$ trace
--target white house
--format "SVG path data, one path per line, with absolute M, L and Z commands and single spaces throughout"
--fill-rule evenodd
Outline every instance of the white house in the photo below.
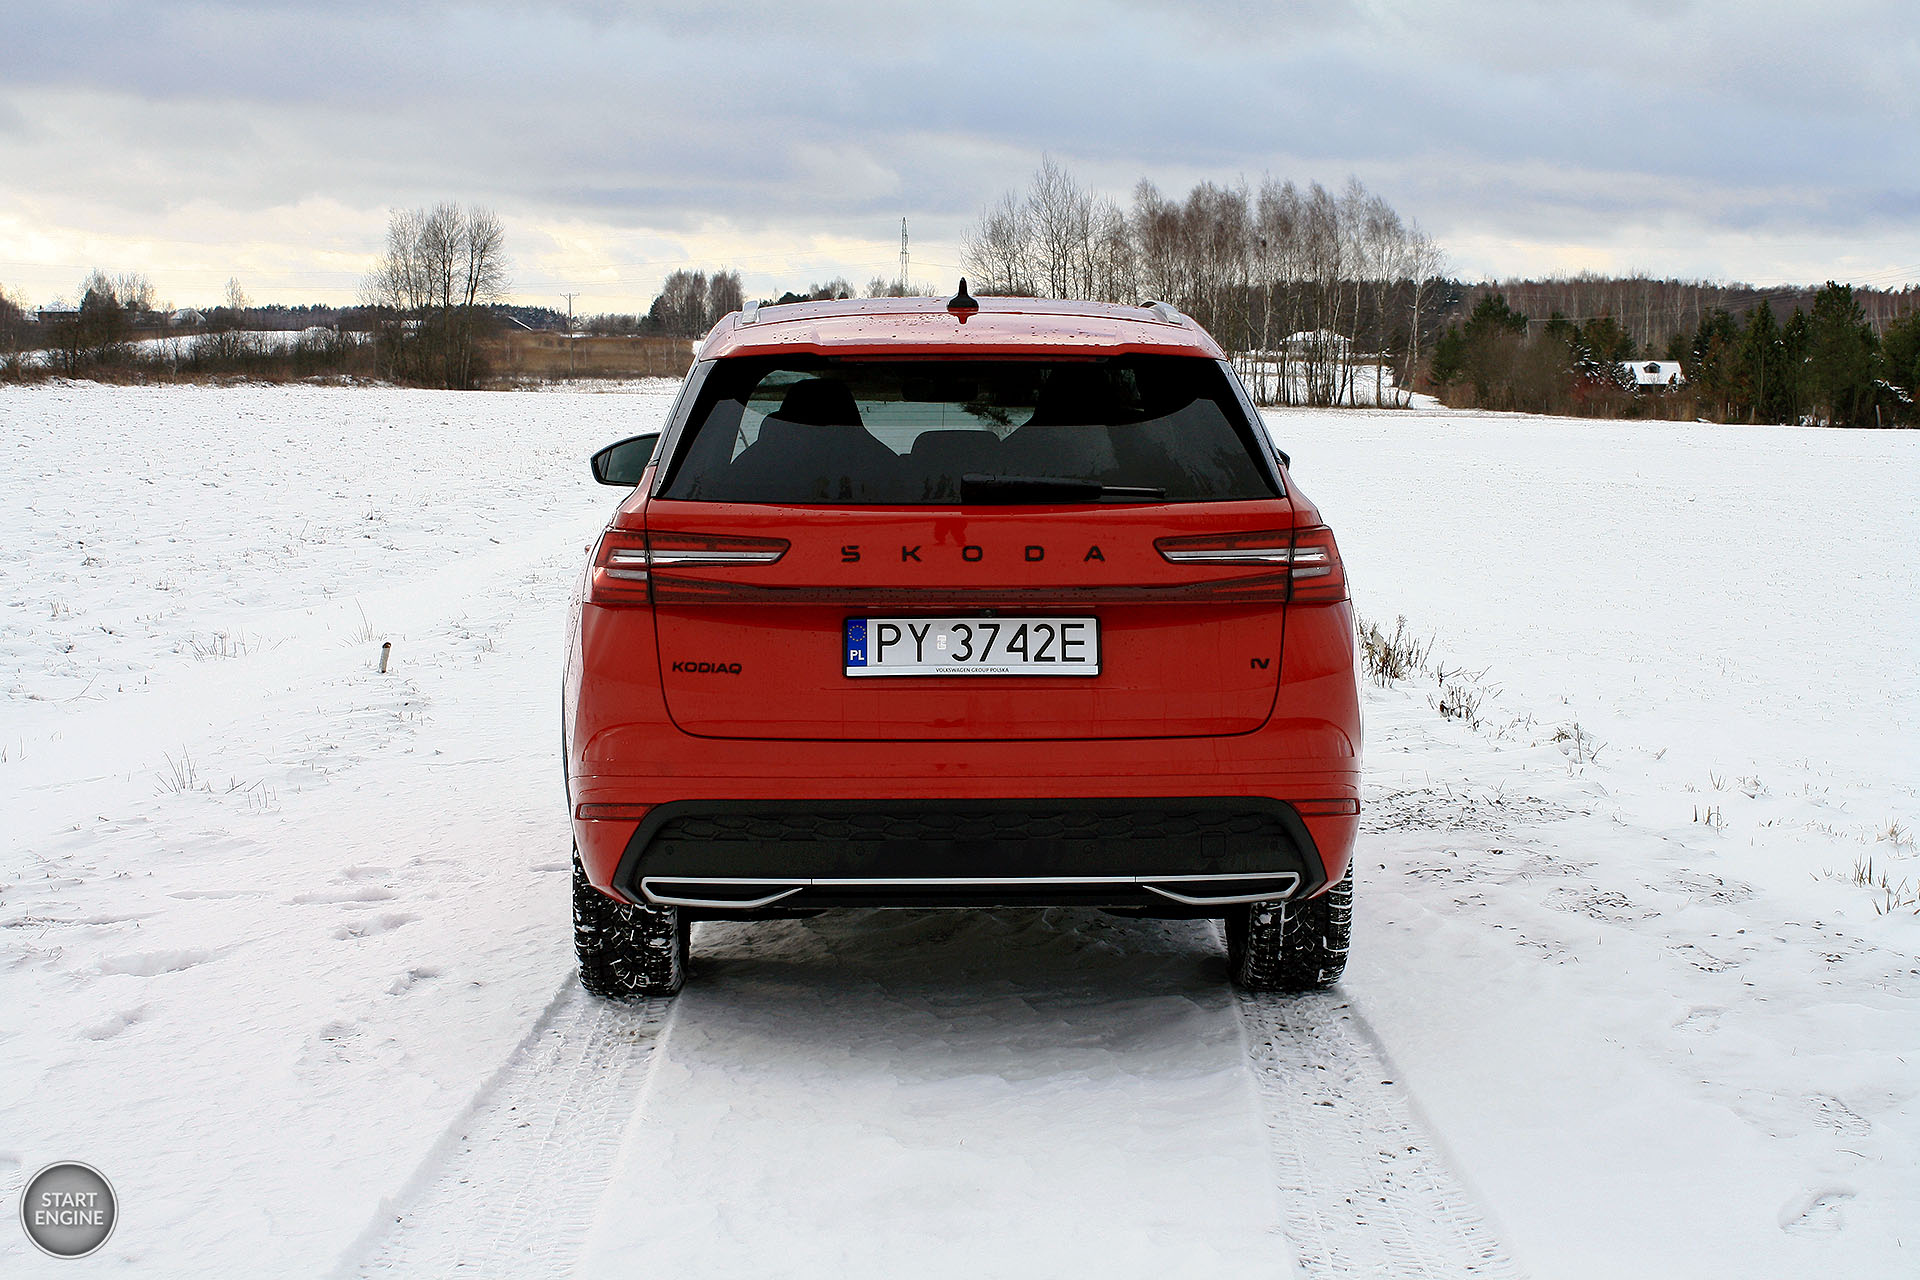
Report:
M 1352 347 L 1352 341 L 1336 331 L 1322 329 L 1310 331 L 1299 331 L 1289 335 L 1281 342 L 1282 350 L 1289 355 L 1327 358 L 1343 361 L 1349 357 Z
M 1631 361 L 1622 363 L 1622 369 L 1631 375 L 1636 389 L 1655 388 L 1675 388 L 1686 382 L 1680 362 L 1666 361 Z

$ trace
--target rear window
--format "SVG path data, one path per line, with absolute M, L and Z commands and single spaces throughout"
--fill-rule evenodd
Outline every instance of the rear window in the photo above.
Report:
M 703 386 L 663 497 L 703 501 L 849 505 L 940 505 L 971 501 L 1221 501 L 1274 496 L 1237 400 L 1218 364 L 1195 357 L 1129 356 L 1083 360 L 852 360 L 789 356 L 725 359 L 714 365 Z

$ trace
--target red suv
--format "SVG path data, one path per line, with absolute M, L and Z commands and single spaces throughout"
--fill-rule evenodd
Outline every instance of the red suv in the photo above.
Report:
M 575 845 L 575 932 L 582 983 L 612 999 L 673 994 L 685 978 L 691 921 L 805 914 L 830 907 L 1079 905 L 1144 916 L 1224 919 L 1231 976 L 1246 988 L 1300 990 L 1337 980 L 1347 953 L 1361 734 L 1348 587 L 1334 538 L 1268 441 L 1251 401 L 1210 335 L 1171 307 L 967 297 L 890 299 L 750 307 L 721 321 L 704 342 L 662 432 L 619 442 L 594 457 L 595 478 L 630 489 L 596 546 L 575 601 L 564 701 L 565 767 Z

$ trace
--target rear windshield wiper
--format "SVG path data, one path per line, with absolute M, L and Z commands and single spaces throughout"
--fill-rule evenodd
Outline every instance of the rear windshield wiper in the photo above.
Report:
M 1003 504 L 1031 504 L 1055 502 L 1120 501 L 1153 501 L 1166 499 L 1164 488 L 1106 485 L 1094 481 L 1057 477 L 1025 476 L 993 476 L 981 474 L 966 474 L 961 479 L 960 494 L 962 503 Z

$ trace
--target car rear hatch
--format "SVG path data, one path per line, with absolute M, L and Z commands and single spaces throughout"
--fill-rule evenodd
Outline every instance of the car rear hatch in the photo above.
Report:
M 783 364 L 709 379 L 707 444 L 682 442 L 681 465 L 639 514 L 657 634 L 659 674 L 672 720 L 689 734 L 760 739 L 976 740 L 1195 737 L 1253 732 L 1274 707 L 1295 537 L 1293 508 L 1231 427 L 1196 419 L 1190 391 L 1174 397 L 1187 408 L 1102 406 L 1098 418 L 1140 422 L 1113 437 L 1122 456 L 1154 456 L 1151 464 L 1114 465 L 1110 443 L 1091 483 L 1069 457 L 1083 437 L 1038 429 L 1090 416 L 1087 369 L 1052 377 L 1054 390 L 1073 389 L 1079 414 L 1047 409 L 1046 391 L 1006 390 L 1032 373 L 1022 369 L 1001 380 L 948 370 L 937 387 L 882 366 L 793 371 Z M 1032 651 L 1058 631 L 1095 648 L 1096 664 L 1023 665 L 1017 674 L 947 674 L 954 666 L 888 675 L 849 662 L 888 639 L 909 643 L 939 620 L 959 637 Z M 793 382 L 814 379 L 844 383 L 833 413 L 800 404 Z M 1192 440 L 1232 457 L 1164 460 Z M 1034 426 L 1046 448 L 1022 454 L 1017 424 Z M 1100 376 L 1152 383 L 1137 360 Z M 1204 410 L 1226 423 L 1228 393 L 1213 390 Z

